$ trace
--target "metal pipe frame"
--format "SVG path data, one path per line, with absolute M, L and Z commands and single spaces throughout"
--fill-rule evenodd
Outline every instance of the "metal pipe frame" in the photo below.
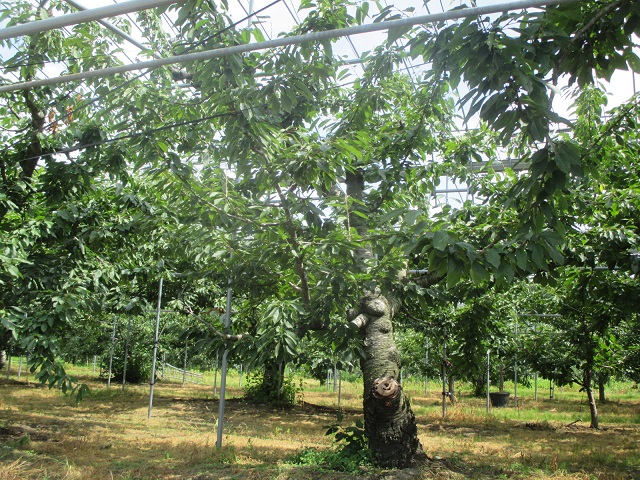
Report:
M 163 66 L 189 62 L 207 60 L 256 51 L 309 42 L 319 42 L 335 38 L 399 28 L 404 28 L 418 25 L 465 18 L 475 16 L 499 13 L 529 8 L 539 8 L 547 6 L 575 2 L 580 0 L 525 0 L 481 7 L 459 9 L 440 13 L 342 28 L 274 39 L 266 41 L 233 46 L 152 60 L 102 69 L 8 85 L 0 86 L 0 93 L 35 88 L 47 85 L 65 83 L 141 70 L 153 70 Z M 2 36 L 3 31 L 0 31 L 0 40 Z
M 187 0 L 129 0 L 129 1 L 107 6 L 59 16 L 8 27 L 0 30 L 0 40 L 4 40 L 21 36 L 31 35 L 43 32 L 92 21 L 153 8 L 166 6 L 177 3 L 183 3 Z

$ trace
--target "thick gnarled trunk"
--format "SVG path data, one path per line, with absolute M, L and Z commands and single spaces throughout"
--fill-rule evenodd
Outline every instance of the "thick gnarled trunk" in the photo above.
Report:
M 364 358 L 360 360 L 364 379 L 364 407 L 365 429 L 375 464 L 385 468 L 405 468 L 411 465 L 417 455 L 424 455 L 418 438 L 415 417 L 410 407 L 410 403 L 398 381 L 400 369 L 400 359 L 393 336 L 392 320 L 393 310 L 391 304 L 386 298 L 376 295 L 367 295 L 361 302 L 353 323 L 359 327 L 364 338 Z

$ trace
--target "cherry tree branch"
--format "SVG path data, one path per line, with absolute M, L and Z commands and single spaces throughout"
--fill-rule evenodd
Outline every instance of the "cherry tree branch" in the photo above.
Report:
M 187 305 L 181 310 L 185 313 L 191 316 L 207 327 L 213 333 L 221 338 L 226 341 L 235 342 L 239 341 L 243 338 L 252 336 L 248 333 L 236 334 L 226 334 L 220 331 L 214 327 L 207 321 L 195 313 L 191 307 Z

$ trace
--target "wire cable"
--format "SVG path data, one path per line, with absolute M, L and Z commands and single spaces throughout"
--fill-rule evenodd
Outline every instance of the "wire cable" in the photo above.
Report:
M 146 70 L 126 81 L 103 95 L 95 96 L 72 110 L 66 112 L 60 116 L 53 119 L 43 127 L 45 129 L 50 128 L 54 124 L 58 122 L 63 121 L 78 112 L 97 102 L 98 100 L 105 99 L 136 81 L 150 72 Z M 250 17 L 248 16 L 231 25 L 220 30 L 216 33 L 219 35 L 245 21 Z M 13 148 L 24 140 L 23 138 L 17 140 L 5 148 Z M 263 11 L 279 2 L 281 0 L 276 0 L 259 11 L 259 12 Z M 36 132 L 28 132 L 27 137 L 36 135 Z M 75 91 L 72 88 L 68 94 L 69 96 Z M 215 34 L 209 37 L 209 38 L 213 38 Z
M 246 16 L 239 20 L 230 24 L 230 25 L 203 39 L 199 41 L 192 44 L 186 48 L 185 48 L 184 52 L 189 52 L 202 45 L 214 38 L 246 21 L 252 17 L 264 11 L 273 6 L 282 0 L 274 0 L 273 2 L 259 10 L 251 14 L 241 5 L 245 12 Z
M 59 151 L 44 154 L 39 156 L 30 157 L 25 159 L 27 161 L 47 156 L 51 156 L 59 154 L 67 154 L 87 148 L 96 147 L 113 143 L 119 141 L 160 132 L 183 126 L 192 125 L 196 125 L 205 121 L 246 112 L 252 109 L 267 106 L 266 104 L 255 106 L 250 106 L 244 109 L 219 113 L 198 118 L 198 119 L 182 121 L 169 124 L 159 127 L 123 135 L 108 139 L 90 143 L 77 145 L 58 150 Z M 336 85 L 333 85 L 318 93 L 326 93 L 337 88 L 342 88 L 354 84 L 355 80 Z M 405 70 L 401 68 L 399 71 Z

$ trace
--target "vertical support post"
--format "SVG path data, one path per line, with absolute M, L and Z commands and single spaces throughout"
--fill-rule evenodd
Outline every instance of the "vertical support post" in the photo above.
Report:
M 283 388 L 284 384 L 284 380 L 285 370 L 284 363 L 282 360 L 279 364 L 278 370 L 281 381 L 279 382 L 280 386 L 277 395 L 278 400 L 281 400 L 284 392 Z
M 341 402 L 341 395 L 342 375 L 342 370 L 338 370 L 338 378 L 339 376 L 338 385 L 338 408 L 340 408 Z
M 447 386 L 447 349 L 446 330 L 445 328 L 443 339 L 443 351 L 442 374 L 442 417 L 445 418 L 446 416 L 446 408 Z
M 97 361 L 97 355 L 94 355 L 93 358 L 93 366 L 92 373 L 95 373 L 96 369 Z
M 537 401 L 538 399 L 538 372 L 534 372 L 534 400 Z M 537 323 L 534 323 L 534 339 L 537 344 Z
M 514 355 L 514 408 L 517 408 L 518 404 L 517 388 L 518 380 L 517 368 L 518 364 L 517 357 L 517 350 L 518 344 L 517 340 L 518 332 L 518 327 L 517 316 L 516 314 L 515 329 L 515 341 L 516 349 Z
M 186 340 L 185 343 L 184 355 L 183 366 L 183 371 L 182 386 L 184 386 L 186 382 L 187 363 L 188 345 L 188 340 Z
M 7 366 L 6 379 L 9 380 L 10 376 L 13 348 L 11 344 L 9 347 L 8 353 Z
M 130 338 L 131 315 L 129 315 L 128 319 L 127 330 L 127 334 L 125 343 L 124 356 L 123 372 L 122 381 L 122 392 L 126 391 L 125 390 L 126 379 L 127 361 Z
M 214 399 L 215 399 L 217 392 L 217 380 L 218 374 L 219 358 L 219 354 L 220 353 L 216 352 L 216 359 L 214 377 L 214 386 L 213 384 L 214 390 Z
M 159 283 L 159 287 L 157 307 L 156 321 L 154 333 L 154 337 L 152 359 L 152 365 L 150 383 L 150 391 L 148 413 L 148 419 L 150 419 L 152 415 L 153 399 L 156 369 L 156 361 L 159 339 L 159 326 L 160 322 L 161 306 L 163 283 L 163 279 L 161 276 Z
M 426 370 L 428 373 L 429 362 L 429 340 L 427 337 L 425 344 L 426 348 L 425 357 Z M 428 393 L 428 374 L 427 372 L 425 375 L 425 390 L 424 388 L 425 397 Z
M 222 441 L 224 425 L 224 413 L 226 389 L 227 367 L 227 359 L 229 351 L 229 347 L 225 347 L 222 360 L 222 364 L 220 390 L 217 436 L 216 446 L 221 449 L 222 445 Z M 229 277 L 228 284 L 224 325 L 225 329 L 229 328 L 231 321 L 232 295 L 232 279 Z
M 21 373 L 23 360 L 23 356 L 21 354 L 19 357 L 19 363 L 17 375 L 17 376 L 18 381 L 21 377 Z
M 247 28 L 251 28 L 253 24 L 253 17 L 252 17 L 254 10 L 254 0 L 249 0 L 249 4 L 248 17 L 250 17 L 246 20 L 248 20 Z
M 163 352 L 163 356 L 161 368 L 161 378 L 164 378 L 164 374 L 166 361 L 166 352 Z
M 337 391 L 337 381 L 338 383 L 337 374 L 337 365 L 338 364 L 334 363 L 333 374 L 333 390 L 335 394 Z
M 486 373 L 486 410 L 488 414 L 490 411 L 490 351 L 488 348 L 487 352 Z
M 113 331 L 112 336 L 112 340 L 110 350 L 110 355 L 108 375 L 107 382 L 107 388 L 110 388 L 112 372 L 113 360 L 116 331 L 117 317 L 115 314 L 114 316 Z

